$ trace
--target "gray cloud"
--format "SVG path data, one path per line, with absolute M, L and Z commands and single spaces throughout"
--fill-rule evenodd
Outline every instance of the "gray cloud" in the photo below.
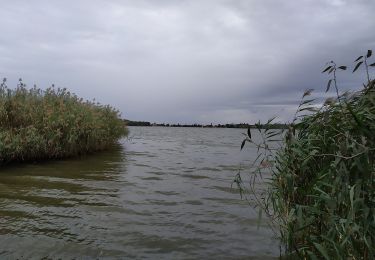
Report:
M 130 1 L 111 0 L 107 1 L 92 0 L 70 1 L 16 1 L 3 2 L 0 11 L 0 27 L 2 34 L 0 41 L 0 76 L 9 78 L 11 84 L 15 85 L 18 77 L 23 77 L 27 83 L 45 87 L 54 83 L 58 86 L 67 87 L 79 95 L 89 99 L 95 98 L 102 103 L 109 103 L 120 109 L 124 117 L 139 120 L 166 122 L 208 123 L 243 122 L 252 122 L 280 114 L 280 120 L 289 120 L 303 91 L 308 88 L 316 88 L 320 97 L 325 87 L 327 76 L 320 73 L 325 62 L 334 59 L 340 64 L 353 65 L 353 59 L 361 53 L 375 46 L 375 37 L 372 31 L 375 26 L 375 21 L 372 17 L 375 7 L 375 1 L 313 0 L 286 1 L 212 0 L 201 1 L 195 0 L 176 1 L 168 0 L 156 1 L 152 0 Z M 359 87 L 364 78 L 361 73 L 353 75 L 349 72 L 338 76 L 343 90 Z

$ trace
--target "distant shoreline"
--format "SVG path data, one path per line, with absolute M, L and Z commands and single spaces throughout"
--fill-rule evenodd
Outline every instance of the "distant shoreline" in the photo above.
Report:
M 180 127 L 201 128 L 234 128 L 249 129 L 247 128 L 255 129 L 261 127 L 259 128 L 278 129 L 287 129 L 289 125 L 280 123 L 276 124 L 268 124 L 267 126 L 264 124 L 256 124 L 258 125 L 252 124 L 243 123 L 237 124 L 215 124 L 217 125 L 211 124 L 206 125 L 200 124 L 181 124 L 157 123 L 153 123 L 145 121 L 138 121 L 124 120 L 127 126 L 137 126 L 150 127 L 154 126 L 163 127 Z

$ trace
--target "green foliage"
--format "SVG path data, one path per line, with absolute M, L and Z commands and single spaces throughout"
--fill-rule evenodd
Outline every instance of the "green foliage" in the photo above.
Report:
M 72 94 L 65 89 L 51 87 L 43 91 L 35 87 L 30 89 L 26 88 L 21 79 L 16 89 L 9 89 L 6 85 L 6 78 L 0 86 L 0 165 L 15 161 L 23 161 L 60 158 L 80 155 L 107 148 L 128 132 L 125 125 L 119 117 L 119 112 L 111 107 L 83 100 Z
M 349 257 L 355 259 L 368 259 L 375 255 L 375 170 L 374 166 L 375 154 L 375 91 L 375 82 L 371 82 L 364 91 L 341 98 L 341 104 L 335 103 L 326 104 L 323 108 L 316 113 L 304 116 L 300 122 L 292 126 L 292 132 L 287 133 L 288 138 L 284 146 L 275 156 L 277 169 L 273 171 L 269 196 L 275 216 L 280 222 L 281 236 L 287 247 L 287 253 L 296 253 L 301 257 L 306 258 L 345 259 Z
M 263 136 L 262 143 L 256 144 L 260 154 L 254 163 L 256 169 L 252 175 L 254 180 L 266 172 L 271 173 L 268 188 L 262 192 L 256 191 L 256 182 L 252 180 L 250 187 L 259 208 L 265 212 L 275 227 L 285 247 L 284 253 L 286 257 L 305 259 L 375 259 L 375 89 L 375 81 L 371 81 L 367 72 L 368 83 L 363 90 L 351 94 L 347 93 L 327 100 L 319 109 L 313 104 L 313 100 L 302 100 L 295 117 L 288 130 L 279 136 L 284 140 L 280 148 L 271 149 L 269 145 L 274 137 L 268 130 L 257 129 Z M 356 60 L 355 71 L 360 65 L 363 58 L 368 73 L 367 59 L 371 57 L 372 52 L 368 50 L 367 55 L 361 56 Z M 336 72 L 336 64 L 332 62 L 323 72 Z M 235 181 L 244 192 L 241 176 L 237 176 Z M 311 94 L 311 90 L 307 90 L 303 96 L 305 98 Z M 253 144 L 249 133 L 245 140 Z M 333 79 L 338 94 L 335 75 Z

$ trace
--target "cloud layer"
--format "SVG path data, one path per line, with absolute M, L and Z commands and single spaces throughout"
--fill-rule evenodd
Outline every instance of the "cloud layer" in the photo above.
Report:
M 281 121 L 288 120 L 293 113 L 303 91 L 308 88 L 315 88 L 320 94 L 324 91 L 327 77 L 320 72 L 326 61 L 333 59 L 342 64 L 353 65 L 354 58 L 368 49 L 374 49 L 375 41 L 373 13 L 375 9 L 375 2 L 371 0 L 297 0 L 293 1 L 219 0 L 180 0 L 155 0 L 125 1 L 116 0 L 46 1 L 16 1 L 3 2 L 0 11 L 0 77 L 8 77 L 11 86 L 21 76 L 28 85 L 36 84 L 43 88 L 53 84 L 68 88 L 79 95 L 89 99 L 95 98 L 102 103 L 109 103 L 120 109 L 125 118 L 160 122 L 205 123 L 252 122 L 279 114 Z M 351 89 L 359 87 L 364 78 L 362 72 L 353 75 L 349 72 L 338 76 L 342 89 Z

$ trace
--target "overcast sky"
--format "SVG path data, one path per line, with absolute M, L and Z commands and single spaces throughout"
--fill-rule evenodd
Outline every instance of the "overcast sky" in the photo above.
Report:
M 369 0 L 206 0 L 51 0 L 1 1 L 0 16 L 0 77 L 8 77 L 9 86 L 15 86 L 19 76 L 31 87 L 34 83 L 43 88 L 53 84 L 67 88 L 81 97 L 112 105 L 120 110 L 124 118 L 156 122 L 207 123 L 254 122 L 278 115 L 280 121 L 289 121 L 304 89 L 312 88 L 316 90 L 316 96 L 322 96 L 328 78 L 320 72 L 329 59 L 353 67 L 353 60 L 368 49 L 375 49 L 375 0 Z M 339 83 L 342 89 L 358 88 L 364 80 L 364 73 L 353 74 L 349 72 L 339 74 Z

